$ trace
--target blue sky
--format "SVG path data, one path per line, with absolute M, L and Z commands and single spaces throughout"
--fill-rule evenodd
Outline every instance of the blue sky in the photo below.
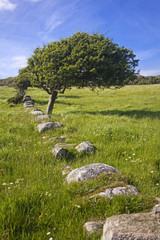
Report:
M 113 42 L 118 43 L 119 46 L 124 46 L 132 50 L 140 61 L 139 64 L 140 74 L 147 76 L 160 74 L 160 0 L 75 0 L 0 0 L 0 79 L 11 76 L 16 76 L 18 73 L 18 69 L 25 67 L 27 62 L 27 58 L 31 56 L 35 48 L 38 46 L 40 47 L 49 42 L 57 40 L 64 37 L 73 35 L 76 31 L 84 31 L 90 33 L 107 33 L 108 37 L 113 39 Z

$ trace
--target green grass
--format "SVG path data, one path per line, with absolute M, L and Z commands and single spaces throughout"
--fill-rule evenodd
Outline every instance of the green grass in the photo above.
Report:
M 1 140 L 0 153 L 0 239 L 8 239 L 19 240 L 23 239 L 34 240 L 40 239 L 47 240 L 51 238 L 65 240 L 69 239 L 84 240 L 89 238 L 83 229 L 83 225 L 86 221 L 95 220 L 103 220 L 107 217 L 118 214 L 149 211 L 155 203 L 154 197 L 160 197 L 160 85 L 150 85 L 145 86 L 129 86 L 116 90 L 108 90 L 92 92 L 88 89 L 66 91 L 64 95 L 59 95 L 55 105 L 51 121 L 58 121 L 63 124 L 65 128 L 52 130 L 39 134 L 37 130 L 37 123 L 32 115 L 27 112 L 22 104 L 12 106 L 7 104 L 7 99 L 15 95 L 15 89 L 4 87 L 0 87 L 0 117 L 1 131 L 0 136 Z M 65 176 L 62 176 L 62 169 L 69 164 L 74 168 L 97 162 L 111 165 L 121 172 L 122 176 L 103 174 L 94 180 L 90 180 L 83 183 L 64 184 Z M 96 147 L 96 151 L 89 156 L 77 153 L 74 148 L 69 147 L 70 154 L 64 160 L 56 160 L 53 156 L 51 151 L 55 142 L 44 143 L 50 138 L 64 136 L 69 139 L 67 143 L 79 144 L 83 141 L 89 141 Z M 140 196 L 130 197 L 118 196 L 113 199 L 90 198 L 91 194 L 101 190 L 105 186 L 116 186 L 128 184 L 134 185 L 141 192 Z M 35 107 L 45 111 L 48 99 L 48 95 L 43 91 L 34 88 L 26 91 L 35 101 Z M 89 239 L 100 239 L 100 235 L 94 235 Z

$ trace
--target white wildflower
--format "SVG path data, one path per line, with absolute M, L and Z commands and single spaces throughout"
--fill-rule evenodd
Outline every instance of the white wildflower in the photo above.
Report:
M 74 205 L 75 207 L 80 208 L 82 207 L 79 205 Z

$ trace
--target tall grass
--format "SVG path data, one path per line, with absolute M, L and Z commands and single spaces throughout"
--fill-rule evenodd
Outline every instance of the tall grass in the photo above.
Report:
M 37 128 L 38 123 L 30 113 L 26 111 L 22 104 L 12 106 L 7 104 L 7 99 L 15 94 L 14 88 L 0 87 L 0 121 L 1 125 L 0 178 L 0 239 L 11 239 L 15 240 L 26 239 L 52 239 L 56 240 L 79 239 L 89 239 L 83 229 L 83 224 L 87 221 L 104 219 L 109 216 L 126 213 L 149 211 L 155 203 L 154 197 L 160 197 L 160 85 L 129 86 L 116 90 L 108 90 L 92 92 L 88 89 L 66 91 L 64 95 L 58 96 L 54 109 L 51 121 L 59 121 L 65 126 L 60 129 L 55 129 L 39 134 Z M 96 179 L 87 181 L 83 183 L 64 184 L 65 176 L 62 176 L 62 170 L 65 166 L 70 165 L 75 168 L 96 162 L 106 163 L 113 166 L 122 173 L 121 177 L 114 175 L 110 177 L 103 175 Z M 76 152 L 74 148 L 69 147 L 69 154 L 64 160 L 56 160 L 51 151 L 54 146 L 54 142 L 48 142 L 49 138 L 63 136 L 69 139 L 68 143 L 78 144 L 83 141 L 90 141 L 96 148 L 95 154 L 83 155 Z M 128 184 L 135 185 L 141 193 L 141 196 L 130 197 L 118 196 L 113 199 L 90 198 L 91 194 L 103 186 Z M 40 90 L 30 88 L 27 92 L 35 101 L 35 107 L 45 111 L 49 95 Z M 100 239 L 100 235 L 93 235 L 91 239 Z

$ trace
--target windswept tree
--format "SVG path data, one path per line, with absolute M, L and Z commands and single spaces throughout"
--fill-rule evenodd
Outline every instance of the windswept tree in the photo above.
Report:
M 127 81 L 134 79 L 136 75 L 135 68 L 138 64 L 138 60 L 135 59 L 135 56 L 132 51 L 123 47 L 120 47 L 102 34 L 90 34 L 82 32 L 76 32 L 73 36 L 50 43 L 48 45 L 44 45 L 42 49 L 36 48 L 33 55 L 28 60 L 28 64 L 27 68 L 30 73 L 32 85 L 44 89 L 50 96 L 47 108 L 47 114 L 51 114 L 58 93 L 64 93 L 65 89 L 75 86 L 79 88 L 90 87 L 93 89 L 97 87 L 99 88 L 112 87 L 110 86 L 120 87 L 124 86 Z

